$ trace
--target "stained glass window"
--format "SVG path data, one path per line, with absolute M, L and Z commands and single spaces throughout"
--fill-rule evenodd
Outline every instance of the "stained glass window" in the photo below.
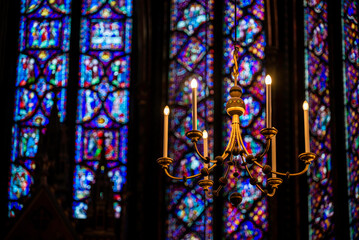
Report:
M 343 65 L 344 87 L 345 116 L 346 128 L 346 144 L 347 158 L 348 180 L 349 212 L 350 226 L 350 233 L 351 239 L 359 239 L 359 205 L 358 201 L 359 197 L 359 151 L 358 153 L 359 145 L 359 95 L 359 44 L 358 7 L 358 2 L 353 0 L 343 0 L 342 4 L 343 50 L 343 57 L 344 61 Z
M 170 119 L 169 156 L 175 160 L 172 169 L 174 175 L 189 175 L 198 173 L 198 168 L 202 163 L 194 153 L 190 142 L 185 136 L 185 132 L 192 129 L 191 91 L 190 82 L 195 77 L 198 82 L 198 130 L 208 130 L 210 139 L 209 149 L 213 149 L 213 80 L 213 0 L 188 1 L 172 0 L 171 9 L 169 87 L 168 100 L 171 110 Z M 187 187 L 180 183 L 170 183 L 167 189 L 168 216 L 167 225 L 167 239 L 212 239 L 212 219 L 211 215 L 212 205 L 210 201 L 206 199 L 201 188 L 189 181 Z
M 10 177 L 8 193 L 9 203 L 8 202 L 9 217 L 14 217 L 16 212 L 22 209 L 24 202 L 31 194 L 31 187 L 34 182 L 34 171 L 36 166 L 35 157 L 37 152 L 40 134 L 45 133 L 54 99 L 56 94 L 60 120 L 62 123 L 66 117 L 66 100 L 68 80 L 68 59 L 70 28 L 70 8 L 71 0 L 55 0 L 51 1 L 43 0 L 33 0 L 29 1 L 21 0 L 21 11 L 19 37 L 19 52 L 17 68 L 17 76 L 15 84 L 15 95 L 14 124 L 12 130 L 12 146 L 10 172 Z
M 76 125 L 76 145 L 75 160 L 76 164 L 73 184 L 73 217 L 78 218 L 86 218 L 86 213 L 91 183 L 97 180 L 94 177 L 103 150 L 109 170 L 108 175 L 114 183 L 113 189 L 114 193 L 114 203 L 115 217 L 120 218 L 122 194 L 127 175 L 127 159 L 128 137 L 130 68 L 130 60 L 132 29 L 132 1 L 98 0 L 99 1 L 84 0 L 82 6 L 79 73 L 79 83 Z
M 318 155 L 319 159 L 311 165 L 308 178 L 309 190 L 309 234 L 311 239 L 320 239 L 327 237 L 333 236 L 334 224 L 333 216 L 334 212 L 333 199 L 332 172 L 331 135 L 330 128 L 331 116 L 329 100 L 329 75 L 328 52 L 328 43 L 327 39 L 328 33 L 327 1 L 304 1 L 304 15 L 305 53 L 306 97 L 309 101 L 310 112 L 309 110 L 310 119 L 311 151 Z
M 264 126 L 265 99 L 264 82 L 265 75 L 264 68 L 264 50 L 266 46 L 264 28 L 264 0 L 259 0 L 251 1 L 237 0 L 237 11 L 235 15 L 235 5 L 236 1 L 226 0 L 224 10 L 224 24 L 223 28 L 224 36 L 224 63 L 223 70 L 224 80 L 222 85 L 224 93 L 229 93 L 229 89 L 233 86 L 234 82 L 231 75 L 233 65 L 232 56 L 236 38 L 239 49 L 239 58 L 238 62 L 239 72 L 239 84 L 243 90 L 243 98 L 246 107 L 244 115 L 240 117 L 240 121 L 243 139 L 247 149 L 250 154 L 255 154 L 261 152 L 264 146 L 264 140 L 259 132 Z M 223 232 L 226 239 L 264 239 L 269 228 L 267 219 L 268 213 L 267 201 L 256 187 L 250 184 L 247 173 L 243 169 L 238 177 L 234 177 L 232 171 L 229 175 L 229 181 L 224 192 L 225 200 L 224 215 L 224 227 Z M 233 206 L 229 201 L 230 192 L 239 191 L 243 197 L 242 203 L 237 207 Z M 230 122 L 231 120 L 224 111 L 226 121 L 224 125 L 224 134 L 225 138 L 229 137 L 227 132 L 231 127 Z M 264 175 L 259 170 L 253 174 L 258 178 L 258 181 L 265 183 Z M 222 102 L 226 103 L 230 94 L 224 94 L 225 98 Z M 237 17 L 235 26 L 235 16 Z M 224 142 L 229 142 L 226 138 Z

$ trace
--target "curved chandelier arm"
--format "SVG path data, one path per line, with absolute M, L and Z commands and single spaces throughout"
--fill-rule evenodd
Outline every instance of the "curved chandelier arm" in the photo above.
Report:
M 237 140 L 242 148 L 243 151 L 244 149 L 245 155 L 247 155 L 248 157 L 249 153 L 246 148 L 243 141 L 241 134 L 241 132 L 239 124 L 237 126 L 238 130 L 237 128 L 237 139 L 239 140 Z
M 196 174 L 194 175 L 188 176 L 178 177 L 174 176 L 169 173 L 168 168 L 164 168 L 165 174 L 172 179 L 177 180 L 184 180 L 198 177 L 202 175 L 201 173 Z M 218 164 L 214 164 L 214 165 L 209 168 L 208 167 L 208 172 L 211 172 L 217 165 Z
M 263 193 L 268 195 L 268 192 L 267 191 L 262 189 L 262 187 L 258 184 L 260 183 L 255 184 L 255 186 Z
M 207 160 L 207 158 L 202 155 L 199 151 L 197 145 L 197 143 L 195 142 L 193 142 L 194 146 L 194 148 L 199 157 L 205 162 L 205 161 L 209 161 L 211 163 L 215 163 L 218 161 L 212 160 Z
M 266 195 L 270 197 L 273 197 L 275 195 L 276 191 L 277 188 L 273 188 L 273 189 L 272 193 L 268 193 L 268 191 Z
M 254 179 L 252 176 L 251 172 L 250 172 L 248 167 L 246 163 L 245 166 L 245 168 L 247 172 L 249 175 L 250 179 Z
M 204 161 L 206 161 L 206 158 L 200 153 L 198 149 L 197 144 L 196 142 L 193 142 L 194 148 L 198 156 Z
M 263 159 L 264 156 L 269 152 L 270 146 L 271 146 L 273 137 L 275 137 L 278 132 L 278 130 L 276 128 L 272 127 L 268 128 L 264 128 L 259 132 L 265 137 L 266 141 L 266 145 L 264 150 L 263 153 L 260 153 L 256 154 L 256 159 L 258 160 Z
M 228 165 L 226 169 L 225 174 L 218 180 L 220 185 L 218 187 L 214 192 L 215 195 L 218 196 L 218 194 L 221 190 L 223 187 L 224 186 L 228 183 L 228 179 L 227 179 L 231 165 Z M 231 158 L 232 160 L 232 156 L 231 154 Z
M 257 160 L 262 159 L 263 159 L 263 158 L 268 152 L 270 148 L 271 143 L 271 139 L 267 139 L 266 142 L 265 151 L 264 149 L 263 153 L 257 154 L 256 157 Z
M 210 171 L 212 171 L 212 169 L 213 169 L 217 166 L 216 162 L 214 165 L 207 169 Z
M 171 179 L 178 180 L 184 180 L 198 177 L 202 174 L 201 173 L 193 175 L 187 177 L 185 176 L 181 177 L 177 177 L 172 175 L 169 173 L 167 168 L 164 169 L 164 170 L 167 176 L 171 178 Z
M 254 159 L 253 163 L 262 169 L 263 169 L 263 166 L 255 160 Z
M 251 177 L 251 184 L 256 186 L 257 188 L 258 189 L 267 196 L 269 197 L 273 197 L 275 194 L 278 187 L 283 181 L 282 179 L 278 178 L 270 178 L 268 179 L 268 183 L 270 186 L 272 190 L 271 194 L 270 192 L 269 194 L 268 190 L 263 190 L 262 186 L 257 182 L 257 179 Z M 248 169 L 247 167 L 247 171 L 248 173 Z
M 302 171 L 295 173 L 289 173 L 289 175 L 287 171 L 287 173 L 283 173 L 275 171 L 270 171 L 273 173 L 278 175 L 290 177 L 293 176 L 298 176 L 302 175 L 307 172 L 308 169 L 310 164 L 308 163 Z
M 233 124 L 232 122 L 232 126 L 230 138 L 226 148 L 222 155 L 222 158 L 225 159 L 228 157 L 230 152 L 232 151 L 235 141 L 234 141 L 236 136 L 235 135 L 235 128 L 233 128 Z
M 218 187 L 214 192 L 213 190 L 213 195 L 218 196 L 220 191 L 222 190 L 223 186 L 221 185 L 219 186 Z
M 277 186 L 275 187 L 274 188 L 271 184 L 272 192 L 270 193 L 268 193 L 268 190 L 263 190 L 262 186 L 260 186 L 260 185 L 257 181 L 257 179 L 251 177 L 251 181 L 254 181 L 255 183 L 255 184 L 253 183 L 257 188 L 258 189 L 263 193 L 270 197 L 273 197 L 274 196 L 276 192 Z M 248 173 L 248 169 L 247 167 L 247 171 Z M 280 180 L 282 181 L 281 178 Z
M 312 161 L 314 161 L 317 157 L 318 156 L 313 153 L 301 153 L 298 158 L 305 163 L 305 167 L 302 171 L 295 173 L 290 173 L 288 172 L 284 173 L 270 170 L 269 172 L 265 171 L 264 173 L 266 174 L 270 173 L 282 176 L 290 177 L 295 176 L 299 176 L 304 174 L 307 172 Z M 252 162 L 263 170 L 264 166 L 259 163 L 255 160 Z

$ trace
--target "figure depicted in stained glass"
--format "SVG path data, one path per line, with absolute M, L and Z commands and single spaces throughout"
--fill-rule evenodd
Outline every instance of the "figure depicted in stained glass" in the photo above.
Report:
M 124 42 L 121 34 L 123 34 L 123 25 L 119 22 L 114 22 L 101 21 L 97 22 L 94 22 L 92 26 L 91 41 L 91 47 L 94 49 L 122 49 L 123 47 Z

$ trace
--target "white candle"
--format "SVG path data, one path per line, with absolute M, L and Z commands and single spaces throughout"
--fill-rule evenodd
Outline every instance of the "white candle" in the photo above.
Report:
M 310 152 L 310 147 L 309 130 L 309 105 L 307 101 L 304 101 L 303 105 L 304 115 L 304 126 L 305 144 L 305 152 Z
M 164 128 L 163 145 L 163 157 L 167 157 L 168 151 L 168 116 L 170 112 L 170 110 L 168 106 L 167 105 L 164 109 Z
M 272 149 L 271 153 L 272 157 L 272 171 L 276 171 L 276 136 L 273 136 L 272 141 L 271 149 Z M 276 174 L 274 173 L 273 172 L 272 177 L 276 177 Z
M 266 127 L 269 128 L 271 127 L 271 116 L 272 112 L 271 103 L 271 86 L 272 80 L 270 75 L 267 75 L 265 79 L 266 89 Z
M 205 158 L 208 157 L 208 134 L 206 130 L 204 130 L 203 133 L 203 142 L 204 156 Z M 209 166 L 208 162 L 207 164 L 206 162 L 204 165 L 205 168 L 208 168 Z M 208 180 L 208 176 L 204 176 L 204 179 L 207 180 Z
M 197 130 L 197 81 L 198 80 L 194 79 L 191 81 L 192 95 L 192 126 L 193 130 Z

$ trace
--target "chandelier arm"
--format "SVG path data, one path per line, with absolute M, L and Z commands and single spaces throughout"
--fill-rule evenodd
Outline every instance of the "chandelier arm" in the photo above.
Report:
M 229 155 L 229 153 L 225 152 L 224 152 L 221 157 L 224 159 L 226 159 Z
M 263 159 L 264 155 L 266 155 L 268 152 L 270 148 L 271 143 L 271 139 L 267 139 L 266 144 L 266 146 L 264 152 L 259 155 L 259 159 Z
M 256 183 L 255 185 L 262 193 L 266 193 L 268 196 L 268 193 L 262 189 L 262 187 L 258 184 L 260 183 Z M 252 176 L 246 164 L 245 167 L 245 168 L 251 179 L 252 179 Z M 274 194 L 273 195 L 274 197 Z
M 222 185 L 219 185 L 217 189 L 216 191 L 215 189 L 215 194 L 218 196 L 219 193 L 223 187 Z
M 245 147 L 243 141 L 241 134 L 241 132 L 239 124 L 238 125 L 237 137 L 239 140 L 239 142 L 242 147 L 242 148 L 245 152 L 246 155 L 249 155 L 249 153 Z
M 252 178 L 252 174 L 251 174 L 247 165 L 245 165 L 245 168 L 247 172 L 248 173 L 250 178 Z
M 230 166 L 228 165 L 224 175 L 221 179 L 220 177 L 220 181 L 222 178 L 227 179 L 229 172 Z M 216 194 L 218 194 L 226 183 L 221 183 L 223 184 L 220 184 L 218 188 L 217 189 L 216 191 L 215 189 Z
M 262 193 L 266 193 L 266 191 L 262 189 L 262 188 L 257 182 L 256 186 Z M 268 194 L 268 193 L 267 192 L 267 194 Z
M 263 190 L 261 186 L 260 187 L 259 183 L 257 183 L 256 186 L 262 193 L 266 194 L 266 196 L 273 197 L 275 195 L 276 191 L 277 188 L 273 188 L 273 191 L 270 193 L 269 194 L 267 190 Z
M 228 145 L 228 147 L 227 147 L 225 152 L 232 152 L 233 147 L 235 142 L 236 134 L 236 125 L 238 125 L 234 123 L 230 124 L 232 125 L 231 134 L 230 141 Z
M 272 193 L 267 193 L 268 198 L 269 197 L 273 197 L 275 195 L 276 191 L 277 188 L 273 188 L 273 189 Z
M 239 157 L 240 155 L 241 164 L 242 166 L 246 166 L 247 164 L 245 161 L 244 155 L 243 157 L 240 153 Z M 239 164 L 239 163 L 235 165 L 235 167 L 239 173 L 240 169 L 241 170 L 238 164 Z
M 165 168 L 164 170 L 167 176 L 171 178 L 171 179 L 178 180 L 183 180 L 183 177 L 176 177 L 171 175 L 168 171 L 169 170 Z M 200 174 L 196 174 L 191 176 L 186 177 L 186 179 L 196 178 L 197 177 L 201 175 L 201 173 L 198 173 Z
M 298 176 L 302 175 L 307 172 L 307 171 L 309 167 L 310 163 L 306 163 L 306 165 L 304 169 L 300 172 L 296 173 L 285 173 L 274 171 L 269 172 L 272 173 L 282 176 Z M 261 164 L 254 160 L 253 162 L 259 167 L 263 169 L 263 166 Z
M 263 166 L 255 160 L 252 161 L 256 164 L 254 165 L 256 165 L 261 168 L 263 169 Z
M 209 168 L 208 167 L 208 171 L 210 171 L 216 167 L 218 165 L 216 163 L 214 164 Z
M 227 165 L 227 168 L 225 173 L 223 177 L 227 178 L 229 173 L 230 167 L 231 166 Z
M 195 142 L 193 142 L 194 146 L 194 148 L 196 152 L 201 159 L 205 161 L 206 159 L 199 151 L 197 145 L 197 143 Z
M 302 175 L 307 172 L 307 171 L 309 167 L 310 163 L 307 163 L 305 167 L 301 172 L 295 173 L 284 173 L 273 171 L 271 171 L 272 173 L 283 176 L 298 176 Z
M 230 138 L 230 139 L 224 152 L 222 155 L 222 158 L 225 159 L 227 158 L 229 154 L 228 152 L 232 152 L 231 151 L 233 147 L 235 138 L 235 132 L 236 134 L 235 127 L 234 129 L 232 125 L 231 133 Z M 231 124 L 233 125 L 233 123 Z
M 177 180 L 182 180 L 183 178 L 172 176 L 168 171 L 168 169 L 164 168 L 164 171 L 166 175 L 172 179 Z
M 241 151 L 243 149 L 244 150 L 243 146 L 241 146 L 240 141 L 240 136 L 239 138 L 240 134 L 240 129 L 239 124 L 236 124 L 236 139 L 238 146 L 238 147 Z

